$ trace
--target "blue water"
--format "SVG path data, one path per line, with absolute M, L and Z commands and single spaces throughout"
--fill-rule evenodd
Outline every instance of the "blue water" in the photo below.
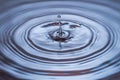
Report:
M 119 74 L 120 70 L 120 2 L 116 0 L 115 1 L 109 0 L 104 1 L 92 0 L 82 0 L 68 1 L 70 0 L 64 1 L 39 1 L 37 0 L 33 1 L 25 0 L 18 1 L 12 0 L 14 1 L 1 1 L 0 16 L 0 70 L 4 71 L 9 75 L 15 78 L 14 80 L 22 79 L 23 80 L 81 80 L 109 80 L 111 75 Z M 0 76 L 0 80 L 12 80 L 6 77 Z M 115 76 L 113 80 L 117 80 Z M 104 78 L 109 77 L 106 79 Z

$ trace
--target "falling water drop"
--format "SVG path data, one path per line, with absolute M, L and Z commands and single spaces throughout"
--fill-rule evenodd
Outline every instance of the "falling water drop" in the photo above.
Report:
M 61 18 L 61 15 L 57 15 L 57 18 Z

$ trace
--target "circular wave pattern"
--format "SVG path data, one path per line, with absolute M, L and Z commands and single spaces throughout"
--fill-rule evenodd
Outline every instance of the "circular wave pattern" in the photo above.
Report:
M 97 80 L 116 73 L 120 71 L 120 52 L 119 48 L 120 40 L 120 28 L 119 30 L 120 24 L 119 22 L 120 18 L 120 13 L 118 9 L 114 4 L 108 6 L 108 3 L 92 2 L 80 1 L 76 2 L 72 1 L 48 1 L 44 2 L 39 2 L 26 4 L 18 6 L 7 11 L 3 13 L 0 17 L 0 25 L 1 23 L 0 32 L 0 54 L 1 52 L 0 61 L 0 68 L 16 77 L 24 79 L 34 80 L 38 80 L 42 77 L 42 80 L 62 80 L 66 79 L 73 80 L 87 80 L 88 78 L 91 80 Z

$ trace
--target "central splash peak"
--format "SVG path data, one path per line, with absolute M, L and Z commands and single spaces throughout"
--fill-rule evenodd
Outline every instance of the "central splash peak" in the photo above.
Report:
M 72 38 L 71 33 L 68 31 L 63 29 L 62 26 L 65 24 L 63 23 L 59 20 L 57 23 L 53 23 L 56 24 L 59 28 L 56 30 L 48 33 L 51 39 L 55 41 L 59 42 L 59 47 L 62 48 L 62 44 L 60 43 L 65 42 L 66 42 Z M 57 18 L 61 18 L 61 15 L 58 15 Z

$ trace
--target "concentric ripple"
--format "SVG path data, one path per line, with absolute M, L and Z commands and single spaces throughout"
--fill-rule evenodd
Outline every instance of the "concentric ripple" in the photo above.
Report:
M 21 2 L 11 1 L 13 6 L 2 12 L 0 16 L 0 55 L 0 69 L 4 71 L 17 78 L 25 80 L 25 79 L 30 80 L 67 80 L 65 79 L 74 80 L 89 80 L 100 80 L 120 72 L 120 33 L 120 8 L 119 4 L 112 1 L 95 1 L 42 1 L 41 2 L 37 1 L 33 1 L 33 3 L 22 1 L 25 4 L 21 4 Z M 18 3 L 20 5 L 14 5 Z

